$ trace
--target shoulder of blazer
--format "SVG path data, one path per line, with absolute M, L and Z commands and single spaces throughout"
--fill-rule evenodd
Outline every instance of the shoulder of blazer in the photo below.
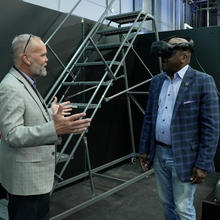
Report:
M 1 83 L 2 84 L 11 86 L 9 85 L 13 86 L 12 87 L 16 85 L 17 87 L 19 84 L 24 86 L 26 80 L 24 78 L 19 72 L 12 67 L 2 80 Z
M 165 77 L 164 72 L 160 73 L 156 75 L 152 78 L 152 82 L 153 81 L 160 79 L 164 79 Z
M 206 83 L 207 79 L 210 78 L 214 78 L 211 75 L 203 72 L 197 71 L 199 70 L 194 69 L 189 66 L 189 67 L 184 77 L 184 80 L 190 79 L 190 78 L 194 79 L 192 78 L 196 79 L 196 82 L 200 82 L 200 84 Z
M 9 72 L 9 74 L 11 74 L 13 76 L 22 83 L 24 83 L 22 84 L 26 83 L 26 79 L 20 74 L 22 73 L 20 73 L 13 67 L 12 67 Z
M 164 73 L 160 73 L 156 75 L 152 78 L 151 84 L 160 84 L 161 80 L 163 82 L 164 81 L 166 77 L 165 77 Z
M 14 86 L 16 85 L 19 88 L 23 90 L 24 88 L 29 93 L 41 109 L 42 113 L 47 121 L 50 120 L 46 111 L 39 97 L 36 93 L 31 85 L 16 69 L 12 67 L 7 75 L 6 75 L 5 82 L 3 82 L 11 85 Z M 6 79 L 8 76 L 9 78 L 9 80 Z M 12 76 L 14 79 L 16 80 L 12 80 Z M 20 88 L 19 86 L 20 84 Z
M 22 73 L 19 73 L 16 69 L 12 67 L 9 72 L 8 74 L 14 77 L 19 84 L 23 84 L 23 86 L 24 86 L 26 90 L 28 90 L 31 95 L 35 97 L 36 95 L 34 90 L 32 86 L 25 77 L 20 74 Z

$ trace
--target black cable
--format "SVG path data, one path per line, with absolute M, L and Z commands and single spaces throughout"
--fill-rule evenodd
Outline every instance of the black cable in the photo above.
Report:
M 200 68 L 204 73 L 207 73 L 202 66 L 199 61 L 198 58 L 194 52 L 194 56 L 196 60 L 196 61 Z M 216 88 L 218 96 L 220 96 L 220 93 L 216 85 Z

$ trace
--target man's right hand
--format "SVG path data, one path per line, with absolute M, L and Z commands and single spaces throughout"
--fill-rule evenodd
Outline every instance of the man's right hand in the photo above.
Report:
M 140 164 L 143 170 L 146 171 L 148 170 L 148 162 L 147 164 L 148 160 L 148 155 L 146 154 L 141 154 L 139 157 Z
M 54 114 L 54 123 L 57 135 L 67 134 L 74 133 L 79 133 L 85 131 L 90 125 L 91 119 L 89 118 L 83 119 L 79 119 L 86 116 L 86 113 L 80 113 L 65 117 L 62 114 L 63 110 L 63 106 L 61 104 L 56 114 Z

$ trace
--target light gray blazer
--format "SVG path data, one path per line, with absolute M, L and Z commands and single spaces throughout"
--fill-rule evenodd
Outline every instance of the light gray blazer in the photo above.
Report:
M 2 136 L 0 147 L 0 181 L 7 191 L 12 194 L 19 195 L 31 195 L 42 194 L 50 192 L 53 186 L 55 167 L 55 144 L 58 140 L 52 118 L 52 110 L 46 111 L 37 95 L 30 84 L 27 81 L 20 73 L 13 68 L 11 68 L 8 74 L 4 78 L 0 84 L 0 129 Z

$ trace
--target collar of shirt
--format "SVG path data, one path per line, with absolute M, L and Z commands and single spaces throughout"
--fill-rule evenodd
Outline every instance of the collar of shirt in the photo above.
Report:
M 178 75 L 182 80 L 189 66 L 188 64 L 185 66 L 184 67 L 174 74 L 174 80 Z M 166 77 L 170 80 L 170 78 L 167 73 L 164 73 Z
M 36 81 L 34 80 L 26 74 L 25 73 L 21 71 L 22 75 L 31 83 L 32 87 L 33 85 L 36 89 Z

